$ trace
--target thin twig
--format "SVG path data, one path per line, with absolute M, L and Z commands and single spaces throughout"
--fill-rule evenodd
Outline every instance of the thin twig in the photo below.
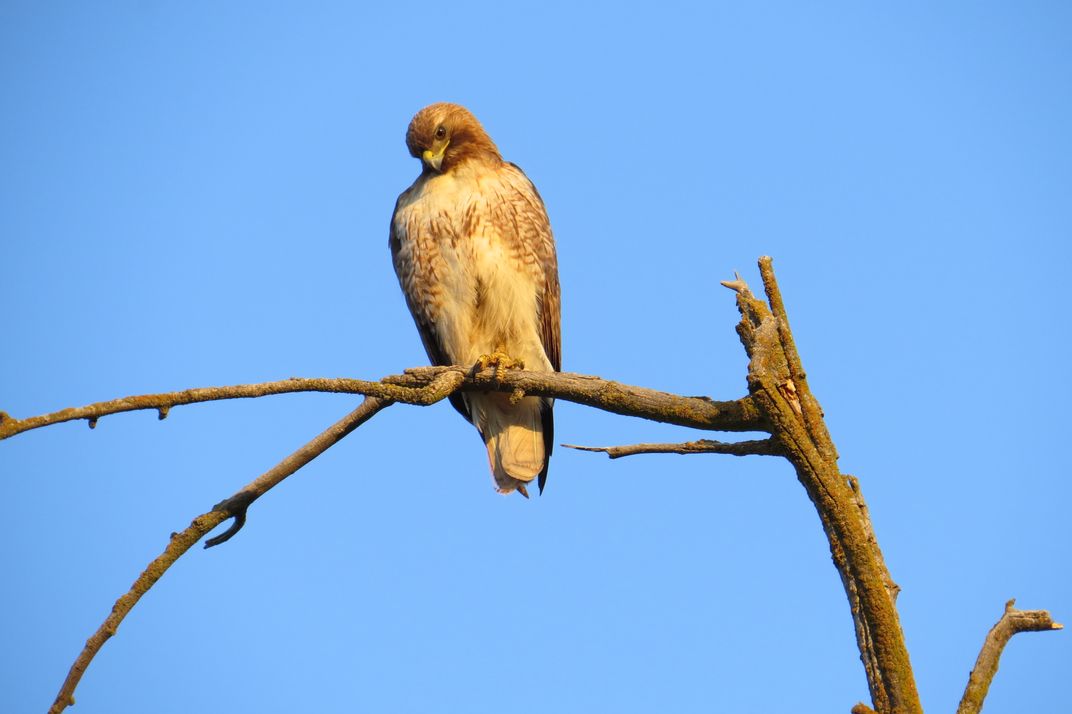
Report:
M 376 382 L 344 378 L 298 378 L 253 384 L 198 388 L 175 392 L 132 396 L 22 419 L 0 412 L 0 440 L 34 429 L 74 420 L 87 420 L 92 428 L 100 417 L 136 410 L 156 410 L 162 418 L 171 407 L 217 400 L 248 398 L 299 392 L 318 392 L 358 394 L 410 404 L 427 405 L 443 399 L 442 390 L 521 392 L 533 396 L 546 396 L 596 407 L 616 413 L 701 429 L 728 431 L 764 431 L 764 422 L 749 397 L 731 401 L 716 401 L 701 397 L 687 397 L 578 374 L 488 369 L 475 373 L 469 368 L 458 366 L 418 368 Z M 448 372 L 451 377 L 436 381 Z M 435 383 L 436 391 L 427 389 Z
M 142 597 L 178 559 L 205 535 L 232 516 L 244 515 L 249 504 L 333 445 L 384 408 L 390 405 L 391 401 L 371 397 L 365 399 L 360 406 L 231 497 L 193 520 L 189 527 L 180 533 L 173 533 L 163 553 L 152 561 L 136 580 L 128 592 L 117 600 L 105 621 L 89 639 L 71 668 L 49 712 L 55 714 L 74 704 L 74 691 L 90 663 L 106 641 L 113 636 L 126 616 Z M 240 511 L 233 511 L 232 501 L 245 504 Z
M 1047 631 L 1064 629 L 1062 624 L 1054 622 L 1049 612 L 1042 610 L 1026 611 L 1014 609 L 1015 599 L 1011 599 L 1005 604 L 1005 609 L 1001 617 L 988 633 L 970 676 L 962 699 L 958 707 L 957 714 L 976 714 L 981 710 L 991 683 L 998 669 L 999 660 L 1004 649 L 1012 636 L 1020 632 L 1033 631 Z
M 734 273 L 735 277 L 734 281 L 720 281 L 720 284 L 724 287 L 728 288 L 746 297 L 752 297 L 749 287 L 745 281 L 736 270 Z
M 740 456 L 755 455 L 783 455 L 779 445 L 771 439 L 741 441 L 737 442 L 723 442 L 714 440 L 703 439 L 695 441 L 680 443 L 642 443 L 629 445 L 598 447 L 561 444 L 561 446 L 582 451 L 605 453 L 612 459 L 641 454 L 667 453 L 684 455 L 691 454 L 710 453 Z

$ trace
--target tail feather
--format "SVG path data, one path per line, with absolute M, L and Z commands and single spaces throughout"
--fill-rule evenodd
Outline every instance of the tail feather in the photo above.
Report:
M 542 495 L 546 482 L 550 458 L 553 450 L 554 438 L 553 399 L 540 399 L 540 411 L 542 426 L 542 432 L 544 443 L 544 462 L 543 467 L 538 476 L 538 486 L 540 494 Z
M 537 478 L 541 493 L 546 477 L 548 460 L 550 453 L 548 436 L 545 432 L 549 420 L 544 414 L 551 414 L 545 400 L 537 397 L 524 397 L 516 404 L 511 404 L 508 395 L 503 394 L 469 395 L 469 407 L 487 447 L 489 463 L 497 489 L 503 494 L 522 489 L 525 484 Z

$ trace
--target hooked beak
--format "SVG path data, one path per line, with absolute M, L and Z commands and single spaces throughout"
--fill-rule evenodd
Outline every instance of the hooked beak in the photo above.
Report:
M 426 164 L 438 172 L 440 171 L 444 155 L 447 147 L 445 142 L 439 149 L 437 153 L 430 149 L 423 152 L 422 159 Z

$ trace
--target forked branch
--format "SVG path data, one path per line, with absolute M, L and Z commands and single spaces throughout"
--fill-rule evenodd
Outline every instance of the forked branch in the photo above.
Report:
M 243 527 L 249 506 L 258 498 L 386 407 L 397 401 L 417 405 L 430 405 L 458 391 L 498 391 L 546 396 L 587 404 L 617 413 L 710 430 L 747 431 L 761 429 L 764 425 L 749 397 L 722 403 L 700 397 L 686 397 L 583 375 L 490 370 L 477 372 L 461 367 L 418 368 L 377 382 L 349 379 L 292 379 L 269 383 L 193 389 L 177 392 L 129 397 L 19 420 L 0 412 L 0 440 L 34 429 L 74 420 L 87 420 L 92 428 L 101 417 L 136 410 L 157 410 L 162 420 L 173 406 L 226 399 L 249 398 L 305 391 L 366 394 L 362 405 L 252 482 L 195 519 L 183 532 L 173 534 L 165 551 L 148 565 L 128 592 L 117 600 L 112 611 L 78 656 L 49 711 L 56 714 L 74 703 L 74 691 L 91 661 L 140 599 L 185 552 L 221 523 L 233 517 L 231 528 L 204 543 L 206 548 L 226 542 Z
M 788 318 L 770 257 L 762 257 L 759 265 L 769 305 L 755 297 L 741 278 L 725 285 L 736 292 L 741 320 L 736 328 L 750 360 L 748 370 L 749 391 L 764 418 L 771 424 L 771 431 L 816 509 L 848 599 L 874 709 L 882 714 L 921 714 L 922 710 L 900 623 L 888 583 L 892 583 L 881 556 L 859 488 L 838 470 L 836 450 L 825 425 L 822 409 L 812 393 L 790 327 Z
M 135 410 L 157 410 L 162 420 L 172 407 L 199 402 L 310 391 L 366 395 L 359 407 L 251 483 L 197 518 L 183 532 L 173 534 L 163 553 L 152 561 L 86 644 L 69 673 L 49 713 L 56 714 L 73 703 L 73 693 L 88 664 L 146 591 L 195 543 L 231 517 L 231 528 L 206 542 L 206 548 L 226 541 L 242 528 L 249 506 L 258 498 L 386 407 L 395 402 L 428 406 L 458 391 L 510 393 L 513 400 L 527 395 L 551 397 L 621 414 L 704 430 L 732 432 L 760 431 L 772 435 L 767 439 L 727 442 L 704 439 L 682 443 L 570 448 L 605 453 L 612 458 L 648 453 L 759 455 L 782 455 L 790 462 L 817 511 L 847 595 L 874 709 L 860 702 L 851 710 L 857 714 L 920 714 L 921 708 L 895 604 L 898 589 L 884 562 L 857 479 L 838 471 L 837 451 L 825 425 L 822 409 L 811 391 L 792 333 L 770 258 L 763 257 L 759 264 L 768 302 L 757 299 L 741 278 L 723 284 L 736 291 L 741 320 L 736 328 L 749 358 L 747 397 L 728 401 L 683 396 L 577 374 L 488 369 L 481 371 L 459 366 L 418 368 L 377 381 L 346 379 L 292 379 L 268 383 L 195 389 L 112 400 L 19 420 L 0 411 L 0 440 L 34 429 L 73 420 L 87 420 L 91 427 L 104 416 Z M 957 714 L 978 713 L 1006 642 L 1018 631 L 1061 629 L 1045 611 L 1015 611 L 1010 600 L 1001 619 L 988 634 Z

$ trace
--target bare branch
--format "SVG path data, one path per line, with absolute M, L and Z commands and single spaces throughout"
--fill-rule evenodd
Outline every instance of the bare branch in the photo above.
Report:
M 464 379 L 464 373 L 436 383 L 437 374 L 430 377 L 426 383 L 409 388 L 376 382 L 344 378 L 328 379 L 293 378 L 284 380 L 262 383 L 188 389 L 183 391 L 132 396 L 92 404 L 19 420 L 0 411 L 0 440 L 34 429 L 74 420 L 85 419 L 93 429 L 100 417 L 136 410 L 157 410 L 160 419 L 165 419 L 171 407 L 211 401 L 250 398 L 301 392 L 316 392 L 360 394 L 388 400 L 421 405 L 431 404 L 443 398 L 437 390 L 445 389 L 452 393 Z M 426 389 L 434 384 L 435 389 Z
M 825 426 L 821 409 L 810 389 L 794 343 L 770 257 L 762 257 L 759 264 L 770 306 L 753 296 L 745 285 L 733 284 L 742 319 L 736 328 L 750 360 L 748 370 L 749 391 L 757 407 L 770 423 L 772 436 L 779 442 L 816 509 L 828 539 L 833 560 L 844 585 L 875 710 L 884 714 L 919 714 L 922 710 L 900 622 L 888 584 L 892 582 L 866 520 L 862 517 L 860 503 L 837 464 L 837 454 Z
M 836 460 L 838 456 L 831 437 L 826 427 L 822 410 L 810 389 L 804 369 L 790 329 L 788 317 L 778 283 L 773 270 L 773 262 L 771 256 L 764 256 L 759 259 L 759 266 L 771 312 L 776 320 L 780 343 L 784 353 L 790 377 L 788 382 L 795 396 L 799 393 L 799 407 L 798 412 L 803 418 L 811 436 L 817 447 L 827 459 Z
M 18 420 L 0 411 L 0 439 L 45 426 L 84 418 L 93 429 L 100 417 L 134 410 L 156 410 L 163 420 L 171 407 L 201 402 L 299 392 L 358 393 L 367 397 L 363 405 L 234 495 L 197 517 L 183 533 L 174 534 L 166 550 L 147 567 L 126 595 L 117 600 L 111 614 L 87 643 L 72 667 L 50 712 L 59 712 L 73 703 L 73 692 L 92 659 L 145 592 L 149 590 L 170 566 L 201 538 L 229 518 L 235 519 L 229 529 L 206 542 L 205 548 L 226 542 L 244 526 L 248 508 L 256 499 L 324 451 L 385 406 L 397 402 L 429 406 L 457 391 L 503 391 L 516 395 L 548 396 L 601 408 L 608 411 L 703 429 L 733 431 L 762 431 L 765 423 L 749 397 L 721 403 L 702 397 L 686 397 L 577 374 L 539 373 L 492 368 L 478 371 L 461 367 L 418 368 L 377 382 L 349 379 L 292 379 L 266 383 L 192 389 L 178 392 L 133 396 Z
M 1015 599 L 1011 599 L 1005 604 L 1005 609 L 1001 617 L 988 633 L 970 676 L 964 693 L 956 714 L 976 714 L 980 712 L 992 681 L 997 671 L 1000 657 L 1006 645 L 1015 633 L 1030 631 L 1047 631 L 1064 629 L 1062 624 L 1053 621 L 1049 612 L 1042 610 L 1026 611 L 1014 609 Z
M 858 508 L 859 515 L 869 542 L 872 545 L 874 556 L 882 572 L 882 576 L 888 593 L 892 601 L 896 602 L 901 588 L 893 579 L 879 547 L 870 516 L 869 510 L 862 493 L 858 479 L 854 476 L 846 474 L 845 477 L 852 492 L 853 498 Z
M 737 432 L 746 431 L 768 431 L 768 426 L 750 397 L 729 401 L 716 401 L 706 397 L 686 396 L 621 383 L 592 376 L 570 373 L 484 370 L 475 374 L 463 367 L 426 367 L 407 370 L 403 375 L 385 378 L 384 383 L 418 388 L 443 371 L 463 371 L 467 377 L 461 391 L 489 391 L 512 392 L 519 388 L 525 395 L 548 397 L 590 406 L 609 412 L 704 430 Z
M 188 528 L 180 533 L 172 533 L 170 540 L 163 553 L 151 562 L 137 579 L 128 592 L 116 601 L 110 614 L 101 626 L 87 641 L 82 651 L 72 666 L 54 702 L 49 710 L 49 714 L 57 714 L 74 703 L 74 691 L 87 668 L 104 643 L 115 634 L 119 625 L 132 608 L 174 562 L 202 537 L 229 517 L 225 512 L 210 511 L 195 518 Z
M 755 455 L 782 455 L 781 449 L 773 439 L 754 440 L 735 442 L 722 442 L 714 440 L 701 439 L 696 441 L 680 443 L 643 443 L 631 445 L 598 447 L 561 444 L 561 446 L 582 451 L 605 453 L 612 459 L 641 454 L 665 453 L 678 454 L 689 454 L 712 453 L 740 456 Z
M 237 493 L 214 506 L 212 511 L 220 511 L 234 517 L 235 521 L 226 532 L 205 542 L 206 549 L 226 542 L 238 532 L 244 524 L 248 507 L 266 492 L 307 464 L 393 402 L 368 396 L 359 407 L 287 457 L 273 468 L 266 472 Z
M 707 430 L 736 431 L 764 431 L 764 423 L 750 398 L 719 402 L 703 397 L 686 397 L 579 374 L 532 372 L 491 368 L 474 373 L 468 367 L 450 366 L 418 368 L 376 382 L 344 378 L 298 378 L 254 384 L 199 388 L 175 392 L 126 397 L 19 420 L 0 411 L 0 440 L 34 429 L 68 421 L 86 419 L 92 428 L 100 417 L 135 410 L 157 410 L 163 419 L 171 407 L 217 400 L 251 398 L 298 392 L 319 392 L 357 394 L 422 406 L 437 402 L 457 389 L 464 391 L 496 391 L 551 397 L 583 404 L 620 414 Z
M 210 531 L 231 517 L 244 521 L 245 511 L 252 502 L 333 445 L 384 408 L 390 405 L 391 401 L 371 397 L 364 400 L 360 406 L 271 469 L 250 483 L 230 498 L 213 507 L 210 511 L 199 516 L 181 533 L 172 533 L 164 552 L 150 563 L 133 584 L 129 591 L 115 602 L 111 612 L 99 629 L 88 639 L 82 651 L 72 666 L 49 712 L 55 714 L 74 704 L 74 691 L 88 666 L 106 641 L 113 636 L 126 616 L 142 597 L 182 555 Z M 215 544 L 232 536 L 238 529 L 233 528 L 208 544 Z
M 394 401 L 427 406 L 457 392 L 505 392 L 515 402 L 528 395 L 565 400 L 619 414 L 712 431 L 771 433 L 771 438 L 730 443 L 705 439 L 681 443 L 652 443 L 599 447 L 562 444 L 569 448 L 607 454 L 611 459 L 645 453 L 767 455 L 784 456 L 793 466 L 819 516 L 847 596 L 872 699 L 871 707 L 859 702 L 851 709 L 856 714 L 918 714 L 922 711 L 895 604 L 898 589 L 884 561 L 857 478 L 839 472 L 837 451 L 825 424 L 823 412 L 811 390 L 796 347 L 770 257 L 758 261 L 768 302 L 756 298 L 740 275 L 722 284 L 734 290 L 742 319 L 736 327 L 749 358 L 748 373 L 749 396 L 728 402 L 678 395 L 579 374 L 532 372 L 511 369 L 453 366 L 416 368 L 375 382 L 351 379 L 299 379 L 130 397 L 18 420 L 0 411 L 0 439 L 45 426 L 84 418 L 92 429 L 100 417 L 127 411 L 153 409 L 163 420 L 171 407 L 199 402 L 309 391 L 367 395 L 361 406 L 236 493 L 192 521 L 141 574 L 128 593 L 116 601 L 111 614 L 88 641 L 70 671 L 49 714 L 57 713 L 73 703 L 73 692 L 89 663 L 138 601 L 193 544 L 231 517 L 231 528 L 204 543 L 207 548 L 227 541 L 243 527 L 248 509 L 255 500 Z M 1006 643 L 1018 631 L 1061 629 L 1045 611 L 1016 611 L 1010 599 L 1001 620 L 990 630 L 970 678 L 957 714 L 979 712 Z

